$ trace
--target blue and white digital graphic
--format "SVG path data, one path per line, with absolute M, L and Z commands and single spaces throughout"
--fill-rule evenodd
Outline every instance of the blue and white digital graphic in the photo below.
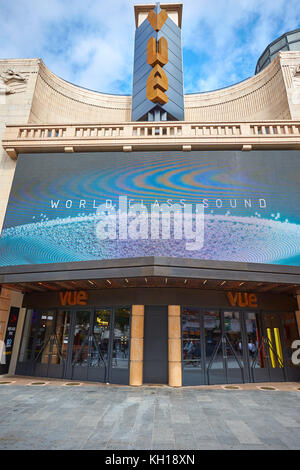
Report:
M 0 266 L 67 262 L 157 256 L 300 266 L 300 186 L 298 181 L 300 170 L 300 153 L 296 151 L 207 151 L 183 153 L 165 152 L 99 153 L 20 155 L 18 161 L 0 242 Z

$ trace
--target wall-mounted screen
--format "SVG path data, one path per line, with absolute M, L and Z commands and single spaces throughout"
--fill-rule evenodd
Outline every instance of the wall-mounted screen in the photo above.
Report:
M 300 151 L 227 151 L 166 152 L 111 152 L 60 154 L 24 154 L 19 156 L 0 242 L 0 266 L 81 261 L 152 256 L 163 256 L 209 260 L 220 260 L 300 266 Z

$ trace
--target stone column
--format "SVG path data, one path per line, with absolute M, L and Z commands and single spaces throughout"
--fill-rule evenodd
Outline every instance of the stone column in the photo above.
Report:
M 139 386 L 143 384 L 143 357 L 144 335 L 144 305 L 132 305 L 131 332 L 130 362 L 130 385 L 135 386 Z
M 180 310 L 181 310 L 179 305 L 168 305 L 168 353 L 169 375 L 169 385 L 174 387 L 178 387 L 182 386 L 182 375 L 181 352 L 181 329 Z

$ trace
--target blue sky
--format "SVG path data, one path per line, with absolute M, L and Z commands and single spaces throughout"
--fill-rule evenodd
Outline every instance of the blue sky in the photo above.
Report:
M 133 5 L 150 2 L 139 0 L 45 0 L 0 0 L 0 30 L 1 58 L 41 58 L 52 71 L 64 79 L 83 87 L 107 93 L 131 94 L 134 38 L 135 25 L 134 20 Z M 185 92 L 189 93 L 212 90 L 232 85 L 253 75 L 257 60 L 267 45 L 283 33 L 300 27 L 300 0 L 183 0 L 183 23 L 182 28 Z

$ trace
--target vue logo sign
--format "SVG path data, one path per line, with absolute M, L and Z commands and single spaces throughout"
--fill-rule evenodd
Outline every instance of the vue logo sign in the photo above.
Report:
M 227 297 L 231 307 L 245 307 L 256 308 L 258 307 L 258 303 L 257 296 L 254 294 L 249 294 L 245 292 L 241 293 L 242 292 L 227 292 Z
M 60 292 L 59 294 L 60 302 L 62 306 L 77 306 L 75 305 L 83 306 L 87 305 L 88 297 L 88 296 L 87 292 L 83 291 L 67 291 L 65 292 Z

